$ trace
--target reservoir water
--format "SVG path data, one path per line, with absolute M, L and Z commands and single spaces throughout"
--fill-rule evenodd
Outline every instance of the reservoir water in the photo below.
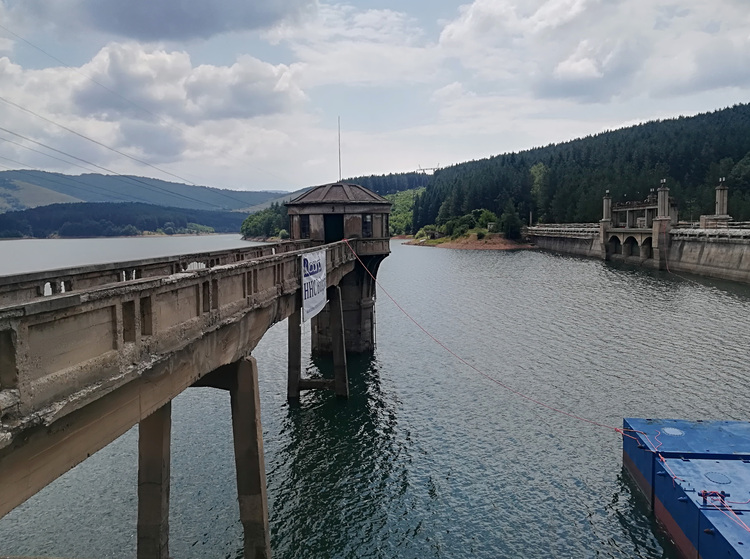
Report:
M 621 426 L 623 416 L 747 420 L 750 398 L 747 382 L 747 353 L 750 346 L 750 287 L 617 267 L 601 262 L 535 252 L 463 251 L 405 246 L 395 242 L 378 275 L 382 287 L 424 328 L 485 376 L 466 366 L 426 335 L 379 289 L 377 305 L 377 349 L 372 356 L 349 356 L 351 399 L 342 402 L 327 392 L 305 392 L 298 407 L 286 403 L 286 323 L 275 325 L 254 352 L 259 364 L 272 545 L 275 558 L 675 558 L 677 553 L 659 531 L 621 466 L 621 437 L 611 429 L 578 420 L 518 396 L 491 379 L 551 407 L 609 426 Z M 132 430 L 0 520 L 0 554 L 127 558 L 135 556 L 137 429 Z M 228 394 L 204 388 L 185 391 L 173 404 L 172 468 L 170 552 L 175 558 L 241 557 L 242 536 L 236 499 Z M 312 359 L 304 353 L 307 375 L 330 374 L 330 362 Z

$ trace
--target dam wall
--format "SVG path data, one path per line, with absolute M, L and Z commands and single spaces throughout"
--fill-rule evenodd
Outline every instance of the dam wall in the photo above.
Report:
M 672 230 L 666 266 L 669 271 L 679 273 L 687 273 L 735 281 L 750 283 L 750 229 L 679 229 Z
M 641 247 L 641 257 L 625 256 L 621 254 L 603 253 L 598 230 L 593 230 L 591 226 L 540 226 L 528 228 L 529 239 L 540 249 L 580 256 L 617 260 L 631 265 L 665 270 L 675 273 L 686 273 L 746 283 L 750 283 L 750 228 L 722 228 L 710 229 L 688 228 L 675 228 L 668 232 L 668 247 L 665 258 L 661 261 L 655 258 Z M 608 231 L 608 235 L 617 234 L 617 229 Z
M 579 256 L 601 258 L 601 251 L 598 226 L 572 224 L 568 226 L 539 226 L 528 228 L 528 234 L 532 243 L 540 249 Z

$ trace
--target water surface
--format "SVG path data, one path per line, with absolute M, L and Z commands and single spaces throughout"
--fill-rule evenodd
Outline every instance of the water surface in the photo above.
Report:
M 305 392 L 298 407 L 286 403 L 286 323 L 272 327 L 254 353 L 259 363 L 272 542 L 275 558 L 516 558 L 677 558 L 676 552 L 654 526 L 644 504 L 621 469 L 621 438 L 612 430 L 576 420 L 521 398 L 461 363 L 423 333 L 379 290 L 377 306 L 377 349 L 372 356 L 349 356 L 351 399 L 342 402 L 327 392 Z M 394 244 L 378 275 L 383 287 L 415 320 L 482 373 L 548 405 L 610 426 L 619 426 L 625 416 L 747 419 L 746 353 L 750 345 L 750 289 L 744 286 L 615 267 L 602 262 L 535 252 L 459 251 Z M 67 557 L 134 557 L 135 549 L 137 433 L 134 429 L 0 520 L 0 554 L 44 554 Z M 236 500 L 228 395 L 213 389 L 189 389 L 173 402 L 171 552 L 174 557 L 241 557 L 242 540 Z M 303 356 L 308 375 L 330 375 L 330 361 L 311 359 L 307 351 Z

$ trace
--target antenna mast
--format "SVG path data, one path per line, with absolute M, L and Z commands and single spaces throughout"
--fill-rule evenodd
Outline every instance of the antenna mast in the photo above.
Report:
M 338 163 L 339 175 L 338 179 L 340 183 L 342 178 L 341 165 L 341 139 L 340 120 L 340 116 L 338 116 Z

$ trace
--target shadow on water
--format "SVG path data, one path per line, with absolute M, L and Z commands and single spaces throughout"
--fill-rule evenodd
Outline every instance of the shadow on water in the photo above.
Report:
M 299 405 L 290 405 L 279 435 L 287 442 L 274 457 L 274 464 L 269 466 L 269 494 L 272 499 L 270 524 L 274 557 L 356 557 L 364 545 L 372 546 L 373 535 L 387 524 L 389 491 L 393 491 L 394 457 L 399 451 L 394 435 L 397 421 L 393 396 L 383 394 L 377 362 L 372 356 L 348 355 L 350 394 L 349 400 L 338 399 L 329 391 L 304 392 Z M 307 372 L 310 377 L 332 377 L 332 360 L 316 356 Z
M 658 522 L 649 507 L 647 500 L 628 472 L 623 468 L 617 478 L 618 491 L 613 494 L 608 508 L 610 513 L 616 516 L 617 520 L 622 527 L 622 533 L 629 536 L 636 557 L 658 557 L 662 559 L 680 559 L 681 555 Z

